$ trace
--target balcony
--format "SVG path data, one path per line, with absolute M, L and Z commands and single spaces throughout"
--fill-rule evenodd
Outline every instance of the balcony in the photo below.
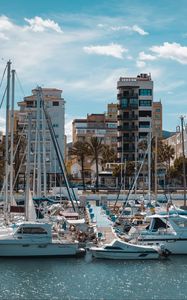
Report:
M 126 137 L 118 136 L 117 139 L 118 142 L 122 142 L 122 138 L 123 140 L 124 143 L 130 142 L 134 142 L 135 141 L 135 137 Z
M 130 120 L 128 121 L 133 120 L 138 120 L 138 116 L 137 115 L 134 115 L 126 117 L 122 118 L 125 120 Z
M 121 126 L 117 126 L 117 130 L 120 131 L 138 131 L 138 126 L 123 126 L 119 125 Z

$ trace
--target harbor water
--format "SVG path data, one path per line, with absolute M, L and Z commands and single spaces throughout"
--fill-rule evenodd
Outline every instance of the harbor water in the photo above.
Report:
M 0 275 L 0 299 L 45 299 L 43 300 L 52 299 L 91 299 L 95 300 L 102 299 L 110 300 L 115 299 L 177 299 L 187 299 L 187 256 L 171 256 L 165 260 L 147 261 L 123 261 L 95 260 L 91 261 L 84 258 L 35 258 L 9 259 L 1 258 L 0 261 L 1 270 Z

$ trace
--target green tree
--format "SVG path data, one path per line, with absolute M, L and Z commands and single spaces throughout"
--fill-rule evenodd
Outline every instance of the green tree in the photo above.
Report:
M 89 154 L 92 159 L 92 162 L 95 162 L 96 170 L 96 185 L 95 183 L 96 189 L 98 189 L 98 185 L 99 167 L 99 161 L 100 161 L 102 156 L 102 152 L 104 147 L 102 143 L 102 139 L 97 137 L 91 137 L 89 143 L 88 141 L 89 149 Z
M 16 176 L 20 167 L 21 161 L 23 162 L 22 160 L 22 156 L 25 150 L 26 146 L 26 141 L 24 136 L 20 136 L 17 132 L 15 134 L 14 132 L 13 148 L 15 153 L 14 154 L 14 158 L 15 156 L 13 167 L 15 176 Z M 5 174 L 5 137 L 0 145 L 0 180 L 2 186 L 3 182 Z M 18 189 L 19 182 L 19 178 L 17 175 L 16 186 L 17 191 Z M 8 145 L 9 149 L 9 161 L 10 159 L 10 140 Z
M 117 156 L 115 150 L 108 145 L 103 145 L 103 147 L 101 153 L 101 162 L 103 169 L 107 162 L 108 163 L 116 162 L 117 158 Z
M 174 148 L 170 145 L 164 144 L 165 143 L 160 143 L 158 149 L 158 161 L 162 163 L 165 163 L 167 170 L 168 171 L 169 171 L 171 163 L 171 160 L 174 159 L 175 152 Z
M 89 153 L 89 146 L 87 142 L 84 142 L 78 141 L 74 143 L 72 148 L 69 150 L 69 154 L 75 156 L 80 160 L 81 164 L 81 172 L 83 188 L 85 191 L 85 173 L 84 166 L 85 160 Z
M 170 169 L 170 176 L 176 183 L 176 181 L 181 184 L 183 184 L 183 158 L 182 156 L 180 157 L 175 159 L 174 164 Z M 185 158 L 185 165 L 186 177 L 187 175 L 187 158 Z

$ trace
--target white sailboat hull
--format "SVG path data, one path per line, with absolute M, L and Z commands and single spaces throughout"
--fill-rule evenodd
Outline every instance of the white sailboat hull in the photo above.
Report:
M 143 246 L 144 245 L 154 246 L 163 245 L 164 249 L 167 249 L 170 253 L 171 254 L 181 254 L 186 255 L 187 253 L 187 238 L 185 239 L 176 239 L 176 237 L 175 237 L 172 239 L 171 237 L 164 239 L 166 240 L 155 238 L 155 242 L 154 239 L 154 238 L 149 240 L 148 238 L 144 237 L 144 239 L 143 241 L 139 240 L 139 244 L 140 242 Z M 146 242 L 145 240 L 146 238 Z
M 91 250 L 93 257 L 97 258 L 106 259 L 111 259 L 118 260 L 116 259 L 131 260 L 137 260 L 144 259 L 142 260 L 149 259 L 158 259 L 159 257 L 159 253 L 155 252 L 143 253 L 142 252 L 136 253 L 131 253 L 133 252 L 128 253 L 124 251 L 119 252 L 111 251 L 95 250 Z
M 92 253 L 92 256 L 96 258 L 115 259 L 134 259 L 132 260 L 139 259 L 157 259 L 161 256 L 160 255 L 157 249 L 158 247 L 157 248 L 149 246 L 137 245 L 118 240 L 114 240 L 111 244 L 107 244 L 100 247 L 90 247 L 88 251 Z
M 0 246 L 0 256 L 3 257 L 8 257 L 13 256 L 13 257 L 34 256 L 76 256 L 79 252 L 78 245 L 76 244 L 70 244 L 50 243 L 46 243 L 40 244 L 42 243 L 37 243 L 29 244 L 29 242 L 27 243 L 22 244 L 10 243 L 1 243 Z

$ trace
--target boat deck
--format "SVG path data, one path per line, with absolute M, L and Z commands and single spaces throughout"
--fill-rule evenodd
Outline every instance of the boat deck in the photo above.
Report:
M 101 208 L 103 207 L 92 206 L 95 217 L 97 232 L 102 234 L 100 240 L 105 243 L 111 243 L 116 237 L 116 236 L 112 228 L 113 223 L 106 214 L 106 212 Z

